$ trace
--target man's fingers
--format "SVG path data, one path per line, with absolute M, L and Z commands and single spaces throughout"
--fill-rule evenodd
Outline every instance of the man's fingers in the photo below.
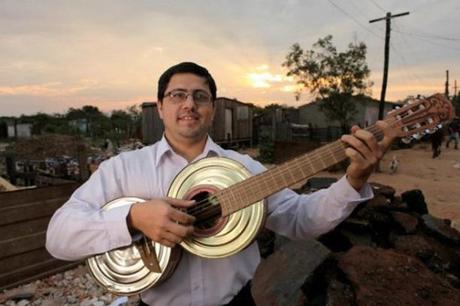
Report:
M 172 221 L 178 222 L 178 223 L 186 225 L 190 225 L 194 223 L 196 219 L 195 217 L 184 212 L 178 209 L 176 209 L 173 207 L 171 207 L 170 217 Z
M 376 154 L 378 158 L 381 154 L 381 149 L 376 139 L 373 134 L 367 131 L 360 129 L 353 135 L 358 138 L 375 154 Z
M 385 152 L 386 152 L 391 145 L 394 140 L 398 137 L 398 133 L 397 129 L 391 127 L 387 122 L 383 121 L 376 121 L 376 126 L 382 130 L 384 134 L 384 135 L 383 139 L 379 143 L 384 153 Z
M 167 230 L 167 232 L 169 232 L 177 236 L 182 238 L 182 239 L 189 236 L 193 233 L 194 229 L 194 227 L 190 225 L 186 226 L 172 222 L 168 225 Z
M 178 199 L 169 197 L 164 200 L 167 202 L 171 205 L 176 207 L 187 208 L 192 206 L 197 203 L 193 200 L 188 200 Z
M 367 159 L 367 158 L 371 152 L 369 147 L 362 141 L 357 137 L 349 135 L 342 135 L 341 140 L 348 144 L 353 150 L 360 154 L 363 158 Z M 355 155 L 353 154 L 349 154 L 351 155 L 346 155 L 351 158 Z
M 192 226 L 184 226 L 171 222 L 167 229 L 161 232 L 160 237 L 156 241 L 164 245 L 169 247 L 173 247 L 177 244 L 180 244 L 184 239 L 192 234 L 194 230 Z
M 183 241 L 183 237 L 181 237 L 171 232 L 164 232 L 163 234 L 162 241 L 168 241 L 175 245 L 175 244 L 179 244 Z

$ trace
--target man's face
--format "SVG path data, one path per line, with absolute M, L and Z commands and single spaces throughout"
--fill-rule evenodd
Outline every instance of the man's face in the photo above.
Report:
M 210 127 L 214 116 L 214 106 L 212 102 L 211 92 L 205 78 L 200 77 L 191 73 L 180 73 L 172 76 L 167 86 L 162 103 L 158 103 L 159 116 L 163 121 L 165 128 L 165 134 L 169 141 L 198 141 L 205 138 Z M 198 103 L 194 97 L 211 97 L 209 103 Z M 175 98 L 169 93 L 179 93 L 179 96 L 186 94 L 187 98 L 179 102 L 180 99 Z

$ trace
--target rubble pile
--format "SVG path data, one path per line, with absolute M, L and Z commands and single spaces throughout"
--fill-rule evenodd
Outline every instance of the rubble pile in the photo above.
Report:
M 128 297 L 118 297 L 108 292 L 103 288 L 97 284 L 84 265 L 77 266 L 77 268 L 53 275 L 22 286 L 6 290 L 0 294 L 0 305 L 11 306 L 23 306 L 27 305 L 48 306 L 60 306 L 64 305 L 73 306 L 102 306 L 106 305 L 117 306 L 133 306 L 138 304 L 138 296 Z
M 422 192 L 418 190 L 413 190 L 402 193 L 400 197 L 395 197 L 395 191 L 392 187 L 373 184 L 376 196 L 356 209 L 352 215 L 333 231 L 318 239 L 333 252 L 307 281 L 307 284 L 319 281 L 325 285 L 322 293 L 308 289 L 308 284 L 305 291 L 308 299 L 313 300 L 321 299 L 328 301 L 328 305 L 345 305 L 381 305 L 383 300 L 388 305 L 460 305 L 460 233 L 451 227 L 450 221 L 437 218 L 429 214 Z M 346 304 L 342 298 L 345 292 L 353 292 Z
M 49 157 L 60 156 L 66 155 L 67 156 L 75 156 L 75 154 L 83 149 L 86 145 L 84 140 L 80 138 L 68 135 L 52 134 L 48 134 L 46 135 L 34 136 L 30 138 L 18 139 L 11 149 L 11 150 L 15 152 L 17 159 L 39 160 L 43 160 Z
M 253 290 L 258 305 L 324 305 L 333 306 L 388 305 L 460 305 L 460 233 L 451 226 L 450 220 L 437 218 L 429 214 L 423 194 L 420 190 L 409 190 L 396 197 L 392 187 L 372 183 L 375 197 L 357 207 L 353 214 L 332 231 L 322 236 L 313 243 L 309 244 L 294 242 L 275 243 L 274 252 L 262 262 L 256 274 Z M 276 241 L 283 240 L 276 236 Z M 277 267 L 284 267 L 280 271 Z

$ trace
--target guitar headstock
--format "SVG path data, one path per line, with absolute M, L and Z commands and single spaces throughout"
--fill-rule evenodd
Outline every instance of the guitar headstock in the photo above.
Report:
M 439 125 L 451 121 L 455 116 L 455 111 L 450 101 L 442 94 L 435 94 L 427 98 L 411 100 L 405 105 L 400 108 L 395 109 L 389 112 L 385 120 L 389 124 L 398 131 L 397 135 L 402 138 L 406 138 L 414 135 L 418 136 L 417 138 L 426 133 L 437 129 Z

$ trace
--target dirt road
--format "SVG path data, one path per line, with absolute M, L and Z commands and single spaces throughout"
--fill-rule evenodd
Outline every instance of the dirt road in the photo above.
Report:
M 402 192 L 413 189 L 420 189 L 423 193 L 431 214 L 443 218 L 451 219 L 454 223 L 456 228 L 460 231 L 460 150 L 455 150 L 452 148 L 446 149 L 444 143 L 440 157 L 432 160 L 431 147 L 429 144 L 417 144 L 412 149 L 395 150 L 387 152 L 381 164 L 381 173 L 374 173 L 370 179 L 371 182 L 376 182 L 391 186 L 396 189 L 398 195 Z M 396 156 L 400 163 L 398 170 L 395 174 L 390 174 L 388 166 L 393 156 Z M 340 176 L 344 173 L 334 173 L 322 172 L 317 176 Z

